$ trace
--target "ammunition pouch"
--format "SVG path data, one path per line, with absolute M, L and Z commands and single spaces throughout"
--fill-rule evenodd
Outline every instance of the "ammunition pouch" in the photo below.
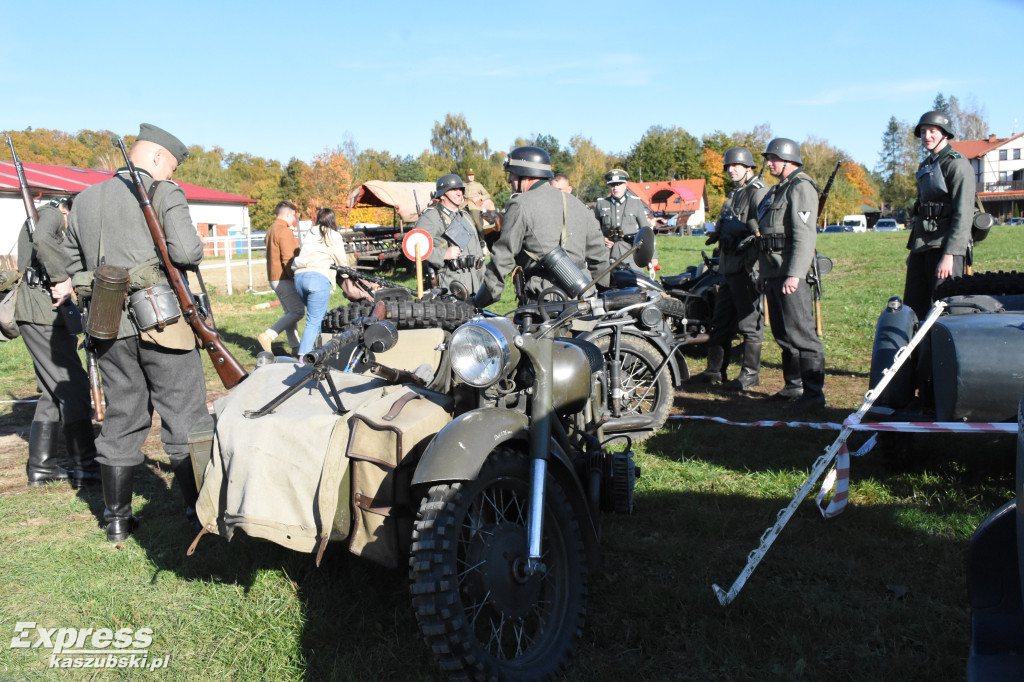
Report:
M 124 308 L 129 280 L 128 270 L 122 267 L 104 264 L 99 266 L 92 274 L 91 295 L 86 333 L 95 339 L 106 340 L 116 338 L 120 327 L 121 315 Z
M 785 247 L 787 239 L 784 233 L 761 234 L 760 243 L 762 252 L 770 254 L 773 253 L 779 253 L 783 251 Z
M 459 272 L 482 269 L 484 265 L 484 259 L 482 256 L 462 255 L 454 259 L 445 260 L 445 264 L 448 269 Z
M 30 266 L 25 268 L 25 270 L 21 280 L 28 286 L 40 286 L 44 284 L 44 280 L 42 274 L 38 268 Z
M 917 211 L 917 215 L 923 218 L 935 218 L 948 217 L 952 215 L 952 205 L 944 202 L 925 202 L 918 205 Z

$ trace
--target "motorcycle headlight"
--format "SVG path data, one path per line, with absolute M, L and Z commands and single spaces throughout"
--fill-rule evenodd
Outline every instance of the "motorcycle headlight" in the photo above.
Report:
M 454 375 L 461 382 L 477 388 L 485 388 L 505 377 L 518 363 L 519 351 L 511 341 L 518 332 L 513 323 L 506 318 L 492 318 L 488 320 L 478 320 L 462 325 L 453 333 L 449 343 L 449 357 Z

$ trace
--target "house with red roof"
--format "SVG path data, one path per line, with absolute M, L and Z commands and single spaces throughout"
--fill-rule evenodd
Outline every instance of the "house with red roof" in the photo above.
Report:
M 705 179 L 646 182 L 630 182 L 626 183 L 629 190 L 644 202 L 652 212 L 676 218 L 676 224 L 680 229 L 684 226 L 689 228 L 702 227 L 705 223 L 708 200 Z
M 250 225 L 248 207 L 256 201 L 252 199 L 183 182 L 179 182 L 185 193 L 199 236 L 203 238 L 247 231 Z M 74 168 L 33 163 L 22 163 L 31 194 L 37 205 L 55 197 L 79 192 L 92 185 L 105 181 L 114 175 L 110 171 Z M 17 173 L 13 162 L 0 160 L 0 255 L 11 253 L 16 255 L 17 236 L 26 217 Z M 214 253 L 212 244 L 207 253 Z
M 951 140 L 950 145 L 968 160 L 975 172 L 978 195 L 986 212 L 1003 220 L 1024 215 L 1024 131 L 1007 138 L 997 138 L 994 134 L 983 140 Z

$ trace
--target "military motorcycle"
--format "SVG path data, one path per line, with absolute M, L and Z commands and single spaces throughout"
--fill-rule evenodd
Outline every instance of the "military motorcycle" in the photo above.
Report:
M 248 379 L 215 404 L 215 422 L 192 434 L 193 458 L 200 494 L 196 509 L 204 528 L 188 550 L 191 555 L 205 534 L 218 534 L 229 540 L 237 530 L 322 559 L 328 542 L 346 542 L 350 552 L 389 567 L 408 564 L 413 606 L 422 634 L 442 670 L 456 679 L 546 680 L 558 678 L 569 662 L 584 628 L 588 575 L 598 562 L 601 512 L 631 513 L 637 470 L 630 450 L 609 451 L 602 418 L 607 382 L 600 349 L 584 339 L 560 337 L 565 327 L 594 312 L 590 303 L 581 300 L 525 330 L 509 317 L 475 316 L 449 332 L 439 326 L 424 330 L 386 318 L 387 309 L 431 303 L 389 300 L 383 292 L 368 315 L 348 320 L 348 327 L 296 362 L 264 354 Z M 447 316 L 456 309 L 439 303 Z

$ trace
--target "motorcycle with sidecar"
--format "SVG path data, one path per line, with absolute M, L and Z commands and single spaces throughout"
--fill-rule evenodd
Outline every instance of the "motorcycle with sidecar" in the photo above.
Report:
M 237 530 L 322 559 L 328 542 L 345 542 L 350 552 L 389 567 L 408 565 L 412 602 L 421 631 L 442 670 L 456 679 L 546 680 L 558 678 L 571 660 L 585 621 L 588 574 L 597 568 L 602 512 L 632 512 L 637 470 L 627 438 L 624 451 L 611 451 L 604 429 L 606 378 L 601 352 L 592 342 L 563 336 L 563 328 L 593 312 L 587 300 L 576 301 L 548 319 L 524 329 L 511 319 L 495 315 L 476 316 L 455 328 L 402 328 L 386 318 L 386 293 L 367 316 L 350 319 L 348 328 L 296 362 L 264 355 L 248 379 L 215 404 L 214 422 L 192 433 L 193 460 L 200 492 L 196 510 L 203 527 L 188 552 L 196 552 L 207 533 L 230 539 Z

